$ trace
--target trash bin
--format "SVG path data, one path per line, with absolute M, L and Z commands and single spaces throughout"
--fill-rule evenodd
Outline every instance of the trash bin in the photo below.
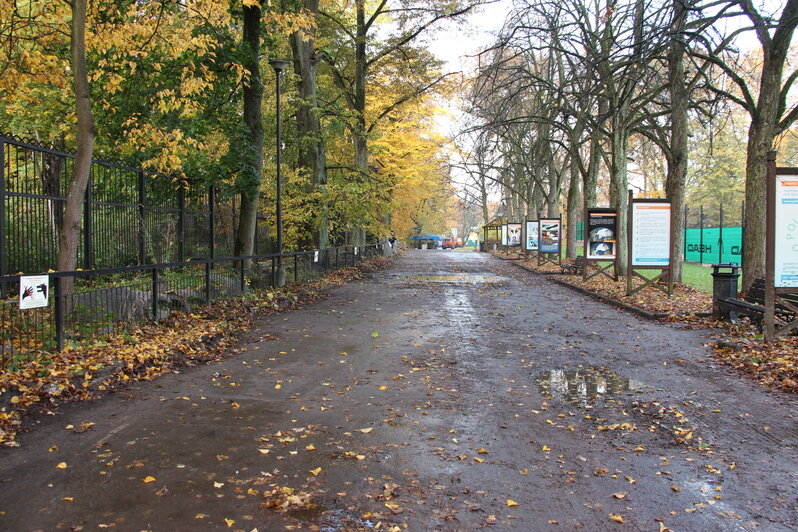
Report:
M 730 319 L 730 312 L 726 311 L 722 313 L 717 304 L 717 298 L 736 298 L 738 294 L 739 265 L 735 263 L 712 264 L 713 290 L 713 316 L 720 318 Z
M 485 252 L 485 243 L 484 241 L 480 241 L 479 244 L 479 251 L 481 252 Z

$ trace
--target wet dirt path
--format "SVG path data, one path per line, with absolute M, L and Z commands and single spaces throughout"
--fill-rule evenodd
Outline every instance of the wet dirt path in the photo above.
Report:
M 93 404 L 73 405 L 41 420 L 32 432 L 21 437 L 22 448 L 0 450 L 0 530 L 8 530 L 312 530 L 462 530 L 649 530 L 656 531 L 795 530 L 798 526 L 798 399 L 766 390 L 713 363 L 702 332 L 643 320 L 482 254 L 460 251 L 412 251 L 374 278 L 336 289 L 330 298 L 306 309 L 266 319 L 241 345 L 240 352 L 218 364 L 190 369 L 110 396 Z M 96 424 L 84 432 L 78 430 L 85 422 Z

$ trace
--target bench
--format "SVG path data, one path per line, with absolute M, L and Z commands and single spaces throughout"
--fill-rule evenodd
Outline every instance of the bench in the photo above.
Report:
M 744 299 L 717 297 L 717 305 L 719 309 L 737 313 L 751 317 L 760 327 L 764 318 L 765 308 L 765 282 L 764 278 L 758 278 L 754 282 Z M 796 312 L 778 301 L 775 302 L 774 314 L 776 318 L 788 323 L 794 320 L 796 316 Z M 793 305 L 798 306 L 798 293 L 792 294 L 778 294 L 778 297 Z
M 579 274 L 584 270 L 585 260 L 583 256 L 577 256 L 572 263 L 564 263 L 560 264 L 561 272 L 564 274 Z

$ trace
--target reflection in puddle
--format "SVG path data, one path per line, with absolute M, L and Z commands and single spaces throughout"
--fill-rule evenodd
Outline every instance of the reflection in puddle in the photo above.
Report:
M 583 403 L 610 394 L 616 394 L 631 390 L 638 390 L 643 387 L 642 383 L 615 374 L 605 370 L 585 369 L 577 370 L 554 370 L 542 373 L 536 379 L 543 393 L 552 397 L 574 403 Z
M 409 281 L 444 283 L 472 284 L 485 283 L 493 283 L 507 281 L 503 277 L 487 275 L 453 274 L 445 274 L 441 275 L 421 275 L 408 277 Z

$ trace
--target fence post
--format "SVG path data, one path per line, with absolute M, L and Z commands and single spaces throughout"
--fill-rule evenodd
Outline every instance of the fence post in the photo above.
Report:
M 6 226 L 6 193 L 5 162 L 5 141 L 0 137 L 0 276 L 7 274 Z M 0 291 L 0 297 L 5 297 L 6 285 L 4 282 Z
M 158 268 L 152 268 L 152 303 L 153 321 L 157 323 L 159 314 L 158 287 L 159 279 L 158 272 Z
M 719 229 L 718 248 L 719 246 L 718 254 L 719 252 L 718 259 L 718 263 L 723 263 L 723 240 L 722 236 L 723 232 L 723 205 L 721 202 L 720 206 L 719 217 Z
M 93 228 L 92 217 L 93 211 L 92 207 L 93 199 L 93 179 L 90 172 L 90 174 L 84 198 L 84 267 L 87 271 L 93 269 L 94 264 L 93 251 Z
M 688 214 L 689 210 L 687 204 L 684 207 L 684 237 L 683 242 L 684 240 L 683 251 L 683 260 L 687 262 L 687 251 L 688 245 L 687 247 L 688 235 Z
M 213 260 L 215 257 L 215 245 L 216 241 L 215 222 L 215 187 L 211 186 L 208 193 L 209 201 L 209 257 Z
M 244 295 L 245 289 L 245 262 L 246 261 L 243 260 L 239 261 L 240 273 L 240 287 L 241 295 Z M 254 260 L 253 262 L 253 267 L 254 265 Z
M 64 306 L 62 284 L 62 277 L 55 277 L 55 295 L 54 299 L 55 329 L 55 338 L 58 351 L 62 351 L 64 347 Z
M 740 265 L 744 264 L 745 244 L 745 209 L 746 205 L 745 204 L 745 200 L 743 200 L 741 206 L 741 234 L 740 257 Z
M 145 220 L 146 186 L 145 176 L 143 171 L 138 171 L 139 210 L 139 264 L 146 264 L 146 248 L 145 244 L 146 230 Z
M 704 219 L 703 208 L 703 204 L 700 207 L 700 217 L 699 222 L 700 234 L 699 251 L 700 263 L 703 264 L 704 242 L 704 227 L 703 223 Z
M 205 265 L 205 300 L 206 304 L 209 304 L 211 300 L 211 263 L 209 260 Z
M 178 191 L 178 207 L 179 211 L 178 218 L 178 262 L 185 262 L 185 188 L 181 185 Z

